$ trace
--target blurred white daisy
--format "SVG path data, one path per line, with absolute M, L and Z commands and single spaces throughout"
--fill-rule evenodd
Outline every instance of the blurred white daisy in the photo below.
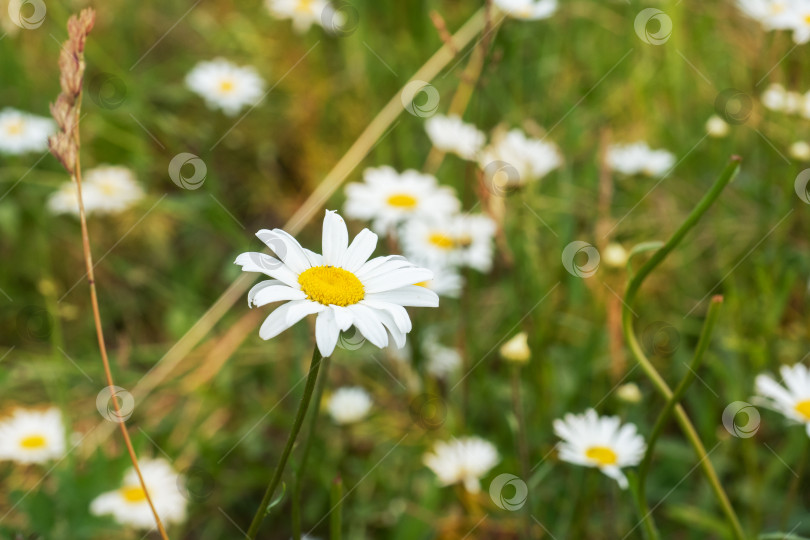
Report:
M 794 23 L 791 19 L 794 13 L 793 4 L 793 0 L 738 0 L 737 4 L 742 11 L 751 18 L 757 21 L 767 30 L 772 30 L 787 29 L 792 27 Z
M 372 402 L 370 395 L 363 388 L 357 387 L 342 387 L 334 391 L 327 404 L 327 410 L 329 414 L 336 423 L 343 425 L 358 422 L 367 416 L 371 408 Z
M 462 361 L 461 354 L 457 349 L 443 345 L 436 340 L 434 336 L 424 342 L 422 349 L 426 359 L 425 368 L 427 372 L 437 378 L 442 379 L 447 377 L 455 372 L 460 368 Z
M 795 91 L 788 91 L 781 84 L 775 83 L 768 86 L 761 96 L 762 103 L 768 109 L 789 114 L 804 113 L 807 108 L 806 104 L 809 98 Z
M 456 154 L 465 159 L 472 160 L 480 150 L 485 141 L 485 135 L 473 125 L 463 122 L 459 116 L 455 115 L 448 116 L 434 115 L 425 121 L 425 129 L 433 145 L 438 149 L 445 152 Z
M 500 460 L 497 450 L 493 444 L 483 439 L 476 437 L 466 437 L 445 442 L 437 442 L 432 452 L 423 455 L 423 463 L 436 474 L 441 485 L 446 486 L 461 483 L 469 493 L 478 493 L 480 489 L 480 479 L 488 473 Z
M 544 19 L 549 17 L 557 10 L 557 0 L 495 0 L 494 4 L 509 16 L 521 19 L 532 20 Z
M 435 293 L 416 284 L 432 279 L 432 271 L 413 265 L 400 255 L 368 259 L 376 248 L 378 237 L 367 229 L 362 230 L 349 246 L 347 229 L 343 218 L 333 211 L 326 211 L 323 225 L 323 256 L 303 248 L 292 236 L 280 229 L 258 231 L 257 235 L 280 259 L 262 253 L 250 252 L 239 255 L 235 262 L 245 271 L 263 273 L 275 279 L 260 282 L 248 292 L 248 303 L 257 306 L 286 301 L 269 315 L 260 328 L 261 339 L 271 339 L 309 314 L 318 314 L 316 322 L 316 343 L 325 358 L 332 354 L 341 332 L 355 326 L 369 342 L 382 349 L 389 344 L 389 332 L 397 347 L 401 348 L 412 325 L 405 306 L 438 307 L 439 299 Z
M 437 268 L 451 266 L 468 266 L 485 273 L 491 269 L 493 258 L 493 239 L 496 228 L 495 222 L 486 215 L 457 215 L 452 217 L 433 221 L 411 220 L 404 226 L 402 237 L 403 250 L 408 257 L 429 267 Z
M 266 4 L 267 8 L 274 17 L 282 19 L 291 19 L 294 30 L 299 33 L 305 32 L 314 24 L 322 25 L 322 17 L 323 11 L 330 3 L 325 0 L 266 0 Z
M 717 115 L 712 115 L 707 121 L 705 127 L 707 132 L 711 137 L 720 138 L 727 136 L 730 130 L 729 124 Z
M 5 108 L 0 113 L 0 153 L 15 154 L 21 154 L 29 152 L 44 152 L 48 150 L 48 138 L 56 132 L 56 124 L 52 119 L 33 115 L 11 108 Z
M 211 61 L 199 62 L 186 77 L 185 82 L 189 89 L 203 98 L 210 109 L 214 110 L 219 108 L 227 115 L 231 116 L 236 115 L 243 107 L 255 105 L 259 102 L 264 93 L 265 82 L 254 68 L 250 66 L 239 66 L 224 59 L 218 58 Z
M 566 414 L 563 420 L 557 419 L 553 424 L 555 433 L 563 440 L 559 445 L 559 456 L 561 460 L 580 465 L 599 468 L 603 473 L 617 481 L 623 490 L 628 486 L 627 480 L 620 468 L 634 466 L 641 461 L 646 447 L 643 437 L 637 433 L 636 425 L 630 423 L 622 425 L 619 418 L 614 416 L 599 417 L 593 409 L 589 409 L 581 415 Z
M 793 12 L 790 17 L 793 41 L 797 44 L 803 44 L 810 41 L 810 3 L 806 0 L 795 0 L 789 3 L 792 7 L 789 9 Z
M 791 157 L 799 161 L 810 161 L 810 144 L 805 141 L 798 141 L 791 144 L 788 150 Z
M 20 409 L 14 410 L 10 417 L 0 420 L 0 460 L 10 460 L 21 464 L 42 463 L 51 460 L 62 458 L 66 452 L 66 444 L 65 431 L 60 411 L 54 407 L 43 411 Z
M 659 149 L 651 149 L 645 142 L 635 142 L 637 143 L 612 145 L 608 148 L 606 157 L 608 166 L 613 170 L 623 174 L 630 175 L 643 174 L 649 176 L 658 177 L 662 176 L 674 166 L 676 160 L 674 155 L 668 151 Z
M 459 210 L 460 204 L 451 188 L 439 185 L 435 177 L 412 170 L 399 173 L 389 166 L 366 169 L 363 174 L 364 182 L 348 184 L 346 188 L 347 199 L 344 210 L 348 218 L 372 221 L 371 229 L 380 234 L 392 233 L 393 228 L 411 218 L 432 219 L 453 214 Z
M 124 211 L 143 198 L 144 193 L 133 172 L 125 167 L 115 166 L 101 166 L 86 171 L 82 183 L 82 195 L 85 211 L 88 215 L 93 214 L 114 214 Z M 55 192 L 51 196 L 47 204 L 48 208 L 55 214 L 69 213 L 75 215 L 79 214 L 77 187 L 76 183 L 72 181 L 65 183 Z
M 140 529 L 156 529 L 154 517 L 135 470 L 130 468 L 125 475 L 121 487 L 115 490 L 101 494 L 92 501 L 90 508 L 91 513 L 98 516 L 111 515 L 116 522 Z M 174 471 L 168 461 L 162 459 L 140 460 L 139 466 L 152 502 L 159 516 L 164 523 L 175 524 L 182 523 L 186 518 L 187 501 L 181 490 L 184 479 Z
M 441 297 L 456 298 L 460 296 L 464 283 L 464 278 L 460 273 L 457 268 L 451 266 L 438 264 L 429 265 L 424 265 L 433 272 L 433 279 L 418 284 L 433 291 Z
M 755 387 L 757 396 L 766 406 L 779 412 L 791 420 L 804 424 L 809 437 L 810 435 L 810 370 L 802 364 L 796 364 L 792 366 L 782 365 L 779 370 L 784 386 L 768 375 L 762 374 L 758 375 L 755 380 Z
M 518 175 L 514 179 L 507 174 L 508 180 L 502 187 L 507 188 L 518 187 L 532 181 L 540 179 L 553 170 L 559 168 L 563 162 L 562 154 L 554 143 L 528 137 L 520 129 L 513 129 L 505 134 L 497 136 L 482 152 L 478 160 L 480 166 L 485 172 L 497 162 L 504 162 L 513 167 Z

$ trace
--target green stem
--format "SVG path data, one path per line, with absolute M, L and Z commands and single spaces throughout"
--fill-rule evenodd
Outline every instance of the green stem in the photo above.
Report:
M 314 350 L 303 396 L 299 406 L 293 426 L 278 464 L 263 497 L 260 505 L 253 519 L 246 535 L 249 540 L 255 539 L 261 524 L 268 512 L 268 507 L 279 484 L 286 464 L 304 420 L 315 386 L 322 358 L 316 345 Z
M 330 525 L 330 540 L 341 540 L 342 536 L 342 514 L 343 484 L 342 479 L 339 475 L 332 483 L 331 492 L 331 502 Z
M 517 424 L 517 442 L 522 478 L 528 483 L 531 474 L 529 462 L 529 448 L 527 437 L 526 423 L 521 396 L 521 365 L 511 365 L 511 384 L 512 404 Z M 523 522 L 524 534 L 526 538 L 531 538 L 531 522 L 530 505 L 526 505 L 523 515 Z
M 658 417 L 648 440 L 645 454 L 638 473 L 638 495 L 639 505 L 642 512 L 642 520 L 649 523 L 649 527 L 645 525 L 648 540 L 657 540 L 659 536 L 655 528 L 652 512 L 649 508 L 646 501 L 646 481 L 652 460 L 655 446 L 665 426 L 671 417 L 674 409 L 679 403 L 694 380 L 700 367 L 706 351 L 711 341 L 711 336 L 714 329 L 722 302 L 722 296 L 714 296 L 711 301 L 707 315 L 694 355 L 687 372 L 678 385 Z
M 307 462 L 312 443 L 321 405 L 322 397 L 324 388 L 328 379 L 329 357 L 322 360 L 322 373 L 316 387 L 314 401 L 314 408 L 309 417 L 305 435 L 305 439 L 299 464 L 295 471 L 292 493 L 292 516 L 293 540 L 300 540 L 302 532 L 301 525 L 301 493 L 303 481 L 303 474 L 306 469 Z
M 643 525 L 644 537 L 648 540 L 658 540 L 660 537 L 652 519 L 646 519 L 650 514 L 645 501 L 644 496 L 640 489 L 643 480 L 640 481 L 633 471 L 628 471 L 626 474 L 631 495 L 640 519 L 640 523 Z
M 634 331 L 632 307 L 643 281 L 683 239 L 705 213 L 718 197 L 727 184 L 731 181 L 738 171 L 741 158 L 733 156 L 721 175 L 665 245 L 655 252 L 632 279 L 626 291 L 622 315 L 622 324 L 624 337 L 633 356 L 664 399 L 668 401 L 672 398 L 673 392 L 642 350 Z M 745 540 L 745 535 L 735 512 L 722 486 L 701 440 L 690 419 L 681 405 L 674 405 L 674 411 L 678 424 L 700 459 L 699 463 L 731 527 L 734 537 L 738 540 Z

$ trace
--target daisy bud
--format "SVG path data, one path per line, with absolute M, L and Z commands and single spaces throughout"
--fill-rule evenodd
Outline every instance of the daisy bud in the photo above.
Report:
M 798 141 L 789 146 L 789 153 L 792 158 L 799 161 L 810 161 L 810 144 L 804 141 Z
M 706 130 L 709 136 L 717 138 L 725 137 L 729 132 L 729 126 L 723 119 L 716 115 L 712 115 L 706 122 Z
M 517 364 L 527 364 L 531 357 L 531 352 L 527 342 L 527 335 L 525 332 L 521 332 L 502 345 L 499 351 L 502 358 L 510 362 L 513 362 Z
M 638 386 L 634 383 L 629 383 L 622 385 L 616 390 L 616 394 L 619 399 L 628 403 L 634 404 L 640 402 L 642 398 L 641 392 Z
M 611 267 L 618 268 L 624 267 L 627 262 L 628 254 L 626 250 L 619 243 L 611 243 L 606 246 L 601 255 L 601 260 L 605 262 L 605 264 Z

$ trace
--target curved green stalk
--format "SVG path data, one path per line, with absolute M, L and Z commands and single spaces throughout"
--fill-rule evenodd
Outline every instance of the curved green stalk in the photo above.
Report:
M 303 481 L 303 474 L 306 469 L 307 462 L 310 451 L 319 414 L 322 399 L 323 391 L 328 379 L 329 358 L 325 358 L 322 363 L 323 367 L 321 376 L 316 387 L 314 401 L 314 409 L 310 415 L 306 430 L 305 437 L 301 454 L 300 463 L 295 471 L 292 492 L 292 517 L 293 539 L 300 540 L 302 532 L 301 525 L 301 492 Z
M 664 399 L 668 401 L 672 398 L 673 392 L 642 350 L 634 331 L 632 308 L 642 283 L 646 278 L 684 238 L 719 196 L 722 191 L 737 173 L 741 159 L 737 156 L 733 156 L 729 163 L 710 189 L 692 211 L 684 222 L 673 235 L 639 270 L 633 277 L 626 291 L 622 313 L 622 325 L 624 337 L 633 356 Z M 746 538 L 737 516 L 722 486 L 700 438 L 691 421 L 682 406 L 675 404 L 674 411 L 677 422 L 700 459 L 699 463 L 731 527 L 735 539 L 742 540 Z
M 304 420 L 314 389 L 322 359 L 317 345 L 314 349 L 312 359 L 307 378 L 304 393 L 298 409 L 294 423 L 281 457 L 264 495 L 260 505 L 253 519 L 246 535 L 249 540 L 255 539 L 261 524 L 268 512 L 268 507 L 279 484 L 286 464 Z
M 711 336 L 714 329 L 722 302 L 722 296 L 714 296 L 711 301 L 707 315 L 694 355 L 687 372 L 660 413 L 649 437 L 645 454 L 639 469 L 638 478 L 637 495 L 641 518 L 644 523 L 646 537 L 650 540 L 657 540 L 659 536 L 654 524 L 652 513 L 646 501 L 646 480 L 651 464 L 655 446 L 676 405 L 681 401 L 686 391 L 695 379 L 707 349 L 711 341 Z

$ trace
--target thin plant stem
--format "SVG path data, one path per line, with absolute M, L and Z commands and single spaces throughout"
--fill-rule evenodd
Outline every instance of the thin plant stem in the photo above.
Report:
M 314 349 L 303 395 L 290 433 L 287 442 L 260 504 L 248 530 L 246 536 L 250 540 L 255 539 L 262 522 L 267 514 L 269 505 L 281 480 L 287 462 L 303 423 L 314 391 L 322 358 L 317 345 Z
M 741 159 L 734 155 L 716 181 L 669 240 L 651 256 L 632 278 L 625 294 L 622 316 L 623 333 L 631 353 L 663 398 L 668 401 L 672 397 L 673 393 L 669 386 L 644 353 L 635 335 L 632 309 L 641 286 L 645 279 L 683 239 L 706 212 L 737 173 Z M 675 405 L 674 411 L 677 422 L 699 458 L 699 463 L 731 527 L 735 540 L 745 540 L 745 533 L 711 462 L 704 446 L 697 432 L 687 414 L 681 405 Z
M 633 501 L 641 523 L 643 527 L 645 540 L 658 540 L 660 537 L 656 528 L 655 528 L 653 520 L 646 518 L 650 514 L 645 501 L 639 489 L 640 485 L 639 479 L 633 471 L 628 471 L 626 474 L 631 495 Z
M 329 357 L 322 360 L 321 375 L 316 385 L 314 401 L 314 407 L 309 416 L 299 465 L 295 470 L 293 487 L 292 492 L 292 513 L 293 540 L 300 540 L 302 531 L 301 526 L 301 493 L 303 481 L 303 474 L 306 469 L 308 458 L 314 437 L 315 429 L 320 411 L 323 392 L 328 380 Z
M 83 251 L 89 288 L 95 328 L 106 380 L 110 393 L 116 417 L 116 422 L 120 427 L 131 462 L 155 521 L 159 533 L 163 540 L 168 540 L 167 534 L 152 500 L 142 475 L 136 454 L 131 442 L 123 415 L 122 417 L 108 356 L 102 326 L 94 273 L 94 267 L 82 193 L 82 178 L 79 152 L 77 152 L 73 177 L 76 183 Z M 82 95 L 80 91 L 77 100 L 77 104 L 75 108 L 76 125 L 79 126 Z M 75 138 L 76 148 L 81 148 L 79 131 L 78 127 L 75 131 Z
M 485 6 L 476 11 L 452 37 L 450 43 L 446 43 L 422 65 L 371 121 L 350 147 L 282 228 L 293 235 L 301 231 L 323 205 L 337 190 L 351 173 L 363 160 L 381 138 L 385 136 L 404 110 L 401 95 L 406 86 L 415 81 L 430 82 L 486 27 Z M 250 287 L 255 281 L 254 276 L 242 272 L 194 324 L 166 353 L 155 366 L 132 390 L 132 394 L 145 398 L 184 360 Z M 91 453 L 110 432 L 102 426 L 85 447 L 85 453 Z
M 517 425 L 517 440 L 522 479 L 524 482 L 528 482 L 531 474 L 529 460 L 529 447 L 527 439 L 527 435 L 526 424 L 521 395 L 521 366 L 516 364 L 511 366 L 511 389 L 512 403 Z M 524 533 L 527 539 L 531 537 L 531 517 L 530 513 L 531 507 L 527 504 L 523 512 L 523 521 Z
M 331 505 L 330 520 L 330 540 L 341 540 L 342 536 L 342 512 L 343 490 L 343 483 L 342 479 L 339 475 L 333 481 L 330 492 Z
M 695 351 L 687 372 L 658 416 L 647 442 L 647 447 L 638 474 L 638 497 L 646 532 L 648 540 L 657 540 L 659 536 L 654 524 L 652 513 L 646 501 L 646 480 L 649 473 L 655 446 L 664 428 L 670 419 L 674 409 L 679 403 L 695 379 L 711 340 L 712 335 L 723 300 L 722 296 L 714 296 L 711 301 L 705 322 Z

